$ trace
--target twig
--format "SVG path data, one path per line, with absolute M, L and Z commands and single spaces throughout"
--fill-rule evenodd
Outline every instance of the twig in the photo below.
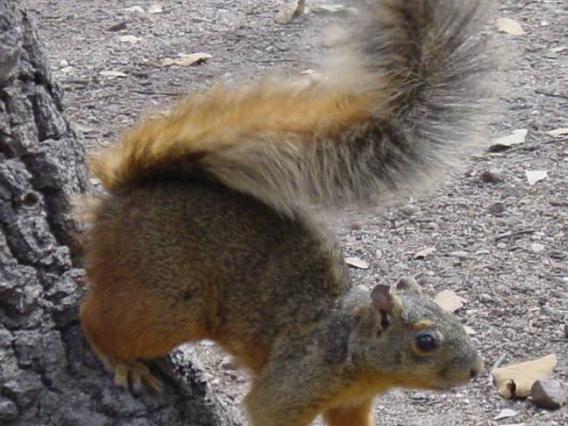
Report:
M 505 359 L 507 355 L 506 353 L 502 353 L 499 357 L 495 362 L 492 367 L 489 371 L 489 375 L 488 380 L 489 384 L 492 384 L 493 382 L 493 378 L 491 372 L 492 371 L 497 368 L 499 368 Z
M 527 230 L 522 230 L 515 232 L 510 231 L 500 234 L 495 237 L 496 242 L 506 238 L 529 234 L 536 232 L 536 230 L 534 229 L 525 229 Z
M 143 90 L 133 90 L 133 92 L 144 95 L 156 95 L 171 96 L 176 97 L 183 96 L 183 92 L 171 92 L 163 91 Z
M 555 97 L 564 99 L 568 99 L 568 95 L 555 93 L 544 91 L 536 88 L 535 93 L 540 94 L 551 97 Z

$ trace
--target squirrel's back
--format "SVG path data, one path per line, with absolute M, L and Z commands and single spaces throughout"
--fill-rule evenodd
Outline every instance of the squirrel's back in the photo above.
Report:
M 123 327 L 130 330 L 164 328 L 164 337 L 177 328 L 185 334 L 184 324 L 192 324 L 200 338 L 221 339 L 230 351 L 233 338 L 242 343 L 249 341 L 262 353 L 263 341 L 267 346 L 276 335 L 297 324 L 310 323 L 324 309 L 328 309 L 349 290 L 351 283 L 338 246 L 314 225 L 297 219 L 283 217 L 252 197 L 210 182 L 163 179 L 142 184 L 119 196 L 111 195 L 100 201 L 85 247 L 88 278 L 96 294 L 107 294 L 114 302 L 108 304 L 105 320 L 115 325 L 107 330 Z M 126 305 L 134 305 L 147 314 L 138 316 L 135 324 L 129 323 Z M 160 324 L 142 324 L 140 319 L 160 318 Z M 169 310 L 167 315 L 148 313 L 157 308 Z M 279 315 L 274 317 L 274 306 L 279 306 Z

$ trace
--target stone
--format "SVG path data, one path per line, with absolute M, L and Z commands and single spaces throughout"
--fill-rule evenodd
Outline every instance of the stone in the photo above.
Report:
M 559 381 L 554 379 L 548 378 L 549 379 L 538 380 L 532 385 L 530 393 L 532 403 L 538 407 L 548 409 L 558 409 L 565 404 L 568 398 L 568 393 L 565 385 Z
M 482 171 L 480 175 L 481 182 L 482 181 L 486 183 L 499 183 L 504 181 L 503 173 L 499 170 L 493 169 L 487 169 L 483 171 Z

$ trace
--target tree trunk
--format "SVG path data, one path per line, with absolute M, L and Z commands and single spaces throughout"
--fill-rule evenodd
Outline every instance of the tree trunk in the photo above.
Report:
M 114 386 L 110 374 L 104 372 L 83 339 L 77 319 L 78 303 L 84 293 L 83 274 L 76 259 L 78 251 L 73 238 L 74 227 L 70 214 L 71 197 L 86 191 L 88 181 L 85 170 L 85 151 L 81 140 L 62 115 L 60 88 L 52 81 L 30 22 L 15 0 L 0 0 L 0 424 L 21 425 L 233 425 L 231 409 L 211 395 L 199 369 L 184 360 L 184 353 L 174 354 L 177 376 L 164 376 L 164 393 L 158 397 L 142 396 L 135 398 L 127 392 Z

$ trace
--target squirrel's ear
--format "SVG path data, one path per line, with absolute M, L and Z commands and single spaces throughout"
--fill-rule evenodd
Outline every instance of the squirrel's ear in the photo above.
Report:
M 373 306 L 378 309 L 382 313 L 391 314 L 395 308 L 401 304 L 398 299 L 394 293 L 391 286 L 383 285 L 378 285 L 373 288 L 371 294 L 371 298 Z
M 422 295 L 422 291 L 415 278 L 410 276 L 408 277 L 401 277 L 393 286 L 395 290 L 404 292 L 411 293 L 418 295 Z

